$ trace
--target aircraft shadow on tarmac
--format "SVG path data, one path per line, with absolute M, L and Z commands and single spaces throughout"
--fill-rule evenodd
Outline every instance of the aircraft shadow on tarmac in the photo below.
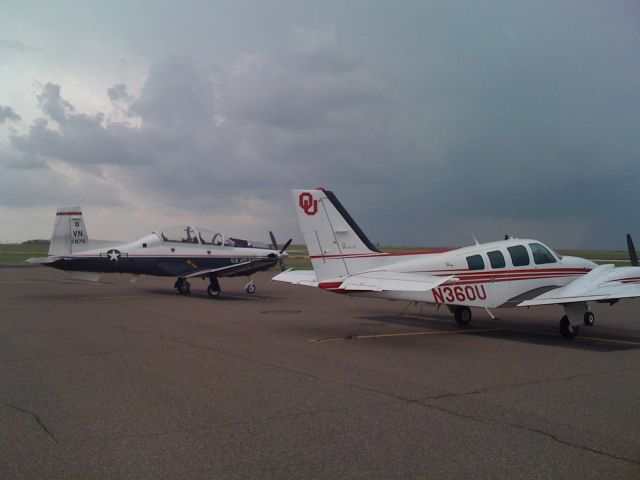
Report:
M 431 315 L 427 317 L 401 314 L 397 316 L 368 316 L 358 317 L 359 320 L 375 321 L 387 325 L 418 327 L 424 329 L 414 334 L 418 337 L 422 331 L 427 336 L 426 332 L 441 333 L 450 333 L 454 335 L 466 335 L 549 346 L 598 352 L 622 351 L 640 348 L 640 337 L 632 335 L 627 336 L 595 329 L 592 334 L 585 327 L 576 338 L 572 339 L 566 339 L 554 331 L 554 325 L 515 322 L 507 319 L 486 320 L 475 322 L 470 325 L 462 326 L 457 325 L 448 315 Z M 359 337 L 363 339 L 378 338 L 370 333 L 372 327 L 367 325 L 368 332 Z M 381 336 L 395 336 L 385 328 L 380 331 Z M 344 337 L 358 339 L 358 332 L 350 332 Z M 412 337 L 411 332 L 406 330 L 406 336 L 396 335 L 400 338 Z M 583 334 L 583 330 L 588 331 Z

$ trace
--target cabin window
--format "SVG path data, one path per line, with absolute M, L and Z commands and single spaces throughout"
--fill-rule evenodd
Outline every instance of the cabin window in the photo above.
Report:
M 468 265 L 469 270 L 483 270 L 485 267 L 483 259 L 480 255 L 474 255 L 466 258 Z
M 535 264 L 541 264 L 556 263 L 556 260 L 549 250 L 542 245 L 538 243 L 531 243 L 529 245 L 533 254 L 533 257 Z
M 503 255 L 501 251 L 492 251 L 487 253 L 492 268 L 504 268 L 506 264 L 505 265 L 505 260 Z
M 516 246 L 512 246 L 507 248 L 511 257 L 512 262 L 513 266 L 525 266 L 530 264 L 530 259 L 526 248 L 521 245 Z
M 142 246 L 143 248 L 147 248 L 147 243 L 143 243 Z

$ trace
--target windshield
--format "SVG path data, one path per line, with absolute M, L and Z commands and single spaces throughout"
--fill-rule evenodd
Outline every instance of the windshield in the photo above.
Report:
M 179 226 L 175 227 L 170 227 L 162 230 L 160 234 L 161 238 L 165 242 L 194 243 L 197 244 L 198 240 L 196 232 L 192 227 L 186 226 Z

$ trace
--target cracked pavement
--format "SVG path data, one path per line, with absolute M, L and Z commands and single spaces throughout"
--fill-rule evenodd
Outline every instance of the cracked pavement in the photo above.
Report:
M 0 478 L 537 478 L 640 478 L 640 372 L 640 316 L 636 313 L 640 302 L 622 302 L 614 307 L 595 305 L 596 327 L 582 329 L 579 338 L 569 342 L 556 335 L 559 307 L 501 310 L 497 321 L 478 310 L 470 331 L 459 330 L 444 311 L 401 303 L 339 296 L 308 288 L 269 283 L 269 273 L 256 276 L 257 294 L 244 294 L 244 279 L 223 279 L 223 298 L 208 299 L 204 284 L 194 283 L 191 298 L 173 294 L 171 279 L 144 278 L 131 286 L 126 276 L 105 276 L 103 284 L 69 282 L 67 274 L 43 268 L 2 268 L 0 280 Z

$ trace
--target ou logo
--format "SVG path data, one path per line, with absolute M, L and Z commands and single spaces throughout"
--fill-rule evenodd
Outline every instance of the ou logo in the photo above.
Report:
M 312 194 L 308 192 L 302 192 L 299 197 L 299 205 L 303 210 L 306 214 L 311 216 L 316 214 L 318 210 L 318 203 L 316 199 L 314 199 Z

